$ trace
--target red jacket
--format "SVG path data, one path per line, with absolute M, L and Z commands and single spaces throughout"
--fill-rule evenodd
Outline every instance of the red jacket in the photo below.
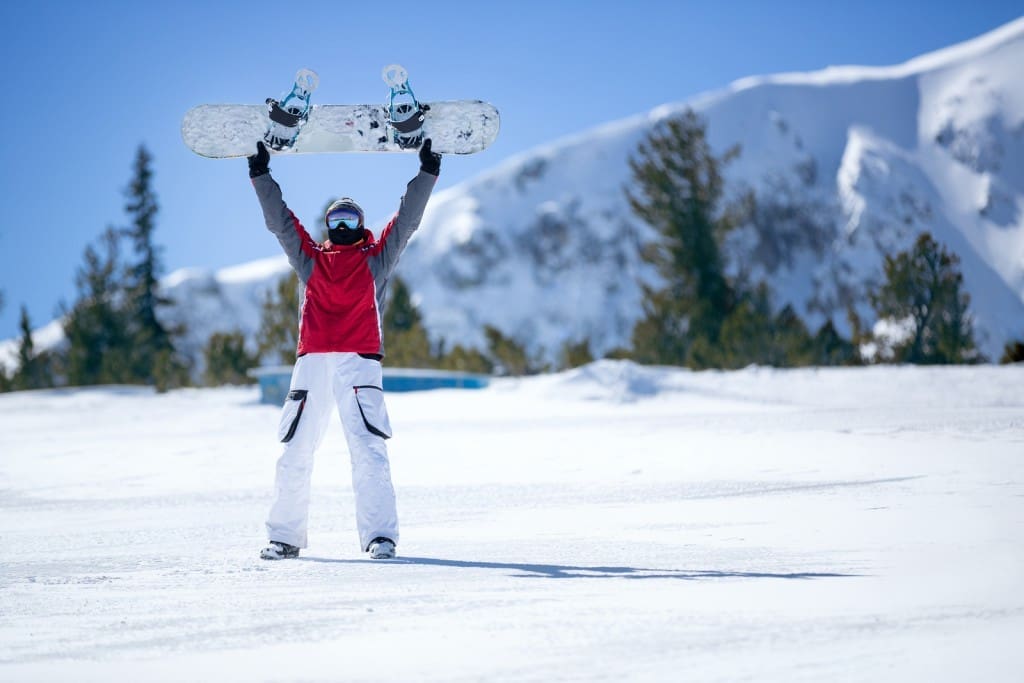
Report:
M 381 318 L 388 280 L 412 234 L 418 227 L 437 177 L 421 171 L 408 185 L 398 211 L 382 232 L 378 241 L 368 229 L 367 239 L 355 246 L 325 245 L 316 242 L 284 203 L 279 186 L 268 173 L 253 179 L 268 229 L 275 234 L 305 287 L 300 316 L 300 331 L 297 352 L 299 356 L 309 353 L 348 352 L 384 355 Z

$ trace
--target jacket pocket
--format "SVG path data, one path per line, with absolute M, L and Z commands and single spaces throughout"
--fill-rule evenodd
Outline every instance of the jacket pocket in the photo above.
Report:
M 357 404 L 363 421 L 368 431 L 373 434 L 385 439 L 391 438 L 392 432 L 385 404 L 383 391 L 381 387 L 369 385 L 353 387 Z
M 279 424 L 278 435 L 281 442 L 286 443 L 290 441 L 293 437 L 299 424 L 306 402 L 308 390 L 292 390 L 289 393 L 283 407 L 281 419 Z

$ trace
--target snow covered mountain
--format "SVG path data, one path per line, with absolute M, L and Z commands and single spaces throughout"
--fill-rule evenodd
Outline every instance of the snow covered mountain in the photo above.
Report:
M 628 157 L 656 122 L 690 105 L 707 119 L 711 144 L 720 151 L 739 143 L 742 153 L 726 172 L 734 188 L 748 186 L 782 215 L 796 202 L 802 216 L 816 216 L 810 229 L 798 219 L 776 223 L 776 234 L 753 234 L 750 227 L 733 237 L 738 263 L 753 264 L 751 276 L 766 276 L 781 303 L 792 303 L 813 326 L 830 316 L 842 328 L 847 301 L 861 301 L 859 313 L 870 321 L 863 290 L 880 279 L 883 256 L 906 248 L 925 230 L 959 255 L 982 351 L 996 358 L 1007 339 L 1024 337 L 1024 88 L 1019 73 L 1024 60 L 1024 20 L 1019 20 L 971 41 L 888 68 L 836 67 L 817 72 L 742 79 L 724 90 L 594 130 L 510 160 L 491 172 L 433 198 L 422 228 L 403 261 L 402 274 L 412 282 L 431 333 L 450 339 L 480 341 L 482 324 L 491 324 L 551 354 L 567 339 L 592 338 L 597 353 L 625 343 L 641 311 L 638 281 L 654 277 L 638 258 L 638 246 L 649 234 L 630 214 L 622 189 L 629 180 Z
M 780 305 L 790 302 L 813 328 L 829 317 L 845 331 L 847 304 L 854 303 L 865 322 L 873 321 L 864 292 L 880 280 L 884 255 L 907 248 L 925 230 L 959 255 L 981 350 L 996 359 L 1007 340 L 1024 338 L 1024 87 L 1019 75 L 1024 59 L 1024 18 L 975 39 L 892 67 L 831 67 L 821 71 L 746 78 L 718 91 L 594 129 L 511 158 L 489 172 L 435 195 L 401 265 L 400 274 L 410 285 L 432 337 L 466 345 L 483 345 L 483 326 L 490 324 L 552 358 L 566 342 L 589 338 L 597 355 L 626 343 L 641 312 L 641 283 L 656 280 L 638 253 L 653 232 L 630 214 L 623 191 L 629 180 L 628 157 L 657 122 L 690 106 L 707 119 L 711 144 L 720 152 L 737 143 L 742 153 L 726 170 L 732 189 L 754 189 L 764 210 L 776 218 L 770 233 L 747 226 L 733 235 L 728 247 L 745 275 L 768 279 Z M 259 300 L 288 265 L 281 256 L 217 272 L 186 270 L 171 274 L 164 283 L 179 305 L 168 316 L 190 327 L 189 349 L 197 351 L 212 331 L 240 328 L 249 335 L 257 328 Z M 0 355 L 9 358 L 14 347 L 8 342 Z

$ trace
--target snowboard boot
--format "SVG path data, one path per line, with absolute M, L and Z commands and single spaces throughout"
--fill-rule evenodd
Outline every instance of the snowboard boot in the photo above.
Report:
M 394 541 L 387 538 L 379 537 L 370 542 L 368 549 L 369 555 L 371 559 L 393 559 L 396 553 Z
M 299 547 L 285 543 L 275 541 L 271 541 L 260 551 L 260 558 L 267 560 L 273 560 L 297 558 L 299 554 Z

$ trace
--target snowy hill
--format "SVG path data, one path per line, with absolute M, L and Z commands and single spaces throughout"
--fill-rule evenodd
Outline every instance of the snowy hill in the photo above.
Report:
M 370 681 L 384 679 L 403 681 L 1018 681 L 1024 664 L 1024 551 L 1023 366 L 890 367 L 692 372 L 601 361 L 570 372 L 526 379 L 500 379 L 482 391 L 447 390 L 392 394 L 388 400 L 395 435 L 389 444 L 402 528 L 396 561 L 368 561 L 357 544 L 346 442 L 337 419 L 331 421 L 314 467 L 309 546 L 298 559 L 274 563 L 258 560 L 277 456 L 278 409 L 258 403 L 256 388 L 186 389 L 160 395 L 140 387 L 100 387 L 0 394 L 0 508 L 5 516 L 1 558 L 0 681 Z
M 776 222 L 772 235 L 747 227 L 734 234 L 728 246 L 747 276 L 769 280 L 780 304 L 791 303 L 812 327 L 829 317 L 846 332 L 846 304 L 856 301 L 863 320 L 873 322 L 863 293 L 880 279 L 883 256 L 907 248 L 925 230 L 959 255 L 982 352 L 995 359 L 1007 340 L 1024 338 L 1024 83 L 1018 75 L 1024 60 L 1024 18 L 973 40 L 890 67 L 831 67 L 822 71 L 747 78 L 719 91 L 592 130 L 509 159 L 489 172 L 434 196 L 398 272 L 410 285 L 432 336 L 465 345 L 483 345 L 482 326 L 490 324 L 552 358 L 565 342 L 590 338 L 597 354 L 625 344 L 641 311 L 641 282 L 654 282 L 654 275 L 639 257 L 639 248 L 653 235 L 629 213 L 622 189 L 629 181 L 628 158 L 656 122 L 690 105 L 708 119 L 711 143 L 720 151 L 739 143 L 742 155 L 726 170 L 733 189 L 754 188 L 767 211 L 792 218 Z M 190 347 L 198 350 L 211 331 L 238 328 L 252 336 L 262 294 L 288 266 L 282 257 L 216 273 L 179 271 L 164 282 L 179 306 L 167 315 L 191 328 Z M 0 360 L 13 358 L 14 345 L 0 346 Z

